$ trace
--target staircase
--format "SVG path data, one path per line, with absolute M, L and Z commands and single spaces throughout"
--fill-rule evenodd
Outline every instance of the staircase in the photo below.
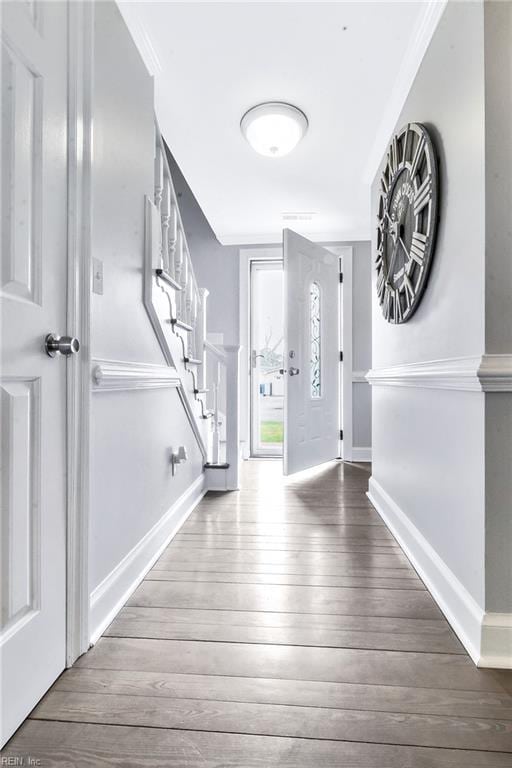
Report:
M 158 339 L 167 364 L 175 369 L 181 383 L 179 393 L 203 456 L 208 487 L 213 490 L 227 490 L 239 488 L 238 368 L 239 348 L 213 344 L 207 337 L 207 289 L 198 287 L 168 163 L 164 143 L 156 125 L 154 199 L 146 198 L 146 225 L 144 279 L 144 304 Z

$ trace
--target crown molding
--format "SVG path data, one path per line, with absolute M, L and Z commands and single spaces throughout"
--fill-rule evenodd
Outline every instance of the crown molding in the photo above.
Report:
M 400 386 L 482 392 L 512 392 L 512 354 L 491 354 L 481 356 L 441 359 L 370 370 L 366 377 L 370 384 L 377 386 Z
M 419 19 L 405 54 L 381 120 L 376 132 L 374 143 L 369 153 L 368 158 L 363 174 L 363 182 L 368 185 L 372 183 L 388 146 L 390 139 L 422 61 L 439 22 L 447 5 L 448 0 L 430 0 L 425 5 L 424 10 Z
M 140 17 L 140 12 L 136 3 L 121 0 L 117 2 L 118 7 L 130 32 L 145 65 L 150 75 L 154 77 L 161 74 L 163 70 L 162 64 L 148 32 Z

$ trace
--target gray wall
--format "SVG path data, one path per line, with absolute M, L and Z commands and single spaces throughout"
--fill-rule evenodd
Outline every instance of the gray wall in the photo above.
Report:
M 208 333 L 224 333 L 224 344 L 236 346 L 239 342 L 239 250 L 237 246 L 224 246 L 220 244 L 173 156 L 168 152 L 169 165 L 176 193 L 179 199 L 180 211 L 195 272 L 198 285 L 209 290 L 207 315 L 208 319 Z
M 512 353 L 512 84 L 512 2 L 487 2 L 484 9 L 486 90 L 485 97 L 486 119 L 486 194 L 485 335 L 486 353 L 506 354 Z M 492 611 L 512 611 L 512 395 L 506 392 L 486 394 L 486 547 L 485 556 L 486 578 L 486 608 Z
M 485 193 L 484 86 L 483 53 L 483 12 L 480 3 L 449 3 L 427 52 L 396 125 L 396 130 L 410 121 L 425 123 L 429 128 L 438 151 L 441 183 L 440 216 L 436 254 L 427 289 L 417 312 L 409 322 L 396 326 L 380 320 L 380 310 L 375 306 L 373 366 L 377 368 L 403 363 L 481 354 L 484 350 L 484 298 L 483 285 L 485 246 L 484 200 Z M 379 172 L 373 186 L 372 200 L 374 208 L 372 218 L 375 222 L 376 185 L 380 176 Z
M 406 363 L 478 356 L 490 351 L 510 352 L 512 348 L 510 190 L 511 180 L 511 3 L 485 3 L 486 20 L 482 3 L 449 3 L 431 42 L 396 125 L 396 130 L 411 120 L 428 125 L 439 153 L 441 187 L 438 241 L 430 280 L 418 311 L 408 323 L 397 326 L 385 323 L 373 291 L 373 368 L 378 369 Z M 373 478 L 424 537 L 482 609 L 498 611 L 512 610 L 512 525 L 510 521 L 511 473 L 510 396 L 450 390 L 378 386 L 373 388 Z M 372 217 L 376 215 L 378 173 L 372 188 Z
M 92 174 L 93 223 L 92 250 L 94 257 L 102 260 L 104 268 L 104 294 L 92 294 L 91 353 L 93 358 L 165 365 L 165 361 L 142 302 L 142 274 L 144 247 L 144 195 L 154 196 L 154 124 L 153 85 L 115 3 L 103 2 L 95 5 L 94 79 L 93 102 L 94 134 L 94 156 Z M 171 389 L 93 392 L 91 421 L 90 592 L 102 582 L 202 472 L 202 459 L 176 391 Z M 189 451 L 189 460 L 173 478 L 169 461 L 169 447 L 185 444 Z
M 485 57 L 486 161 L 485 177 L 486 209 L 486 281 L 485 288 L 486 310 L 486 352 L 491 353 L 509 353 L 512 349 L 512 231 L 511 221 L 512 203 L 512 2 L 486 2 L 484 19 L 486 40 Z

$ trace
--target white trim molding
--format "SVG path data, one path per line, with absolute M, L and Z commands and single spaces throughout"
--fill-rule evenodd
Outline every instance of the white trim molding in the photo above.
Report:
M 503 668 L 512 669 L 512 614 L 495 613 L 489 612 L 484 615 L 482 625 L 481 648 L 481 654 L 478 663 L 478 667 L 499 668 Z
M 263 248 L 240 248 L 239 253 L 240 274 L 239 289 L 239 335 L 241 348 L 240 365 L 240 438 L 243 450 L 242 459 L 249 459 L 251 454 L 250 397 L 250 275 L 251 261 L 274 261 L 282 263 L 283 257 L 282 244 Z
M 204 474 L 201 474 L 161 518 L 92 592 L 90 598 L 90 645 L 95 644 L 106 628 L 109 625 L 187 519 L 207 491 Z
M 105 391 L 139 389 L 150 389 L 166 387 L 178 388 L 182 385 L 175 368 L 159 365 L 122 361 L 94 359 L 92 363 L 93 391 Z
M 512 614 L 501 614 L 485 613 L 476 601 L 400 507 L 382 487 L 373 476 L 369 483 L 368 497 L 391 532 L 396 539 L 462 643 L 475 663 L 481 667 L 504 668 L 512 668 Z
M 368 384 L 367 373 L 369 372 L 360 370 L 356 370 L 352 372 L 352 383 L 361 383 Z
M 147 31 L 147 29 L 142 20 L 140 11 L 135 4 L 128 2 L 121 2 L 116 4 L 124 19 L 137 46 L 139 52 L 150 75 L 156 77 L 163 72 L 162 65 L 153 40 Z
M 486 392 L 512 392 L 512 354 L 489 354 L 482 356 L 477 374 L 482 390 Z
M 487 355 L 435 360 L 399 365 L 387 368 L 369 370 L 366 378 L 370 384 L 380 386 L 384 385 L 444 389 L 479 392 L 512 392 L 512 354 L 489 354 Z
M 341 443 L 341 455 L 345 461 L 353 461 L 353 383 L 354 379 L 353 360 L 353 246 L 344 246 L 330 249 L 341 257 L 341 270 L 343 274 L 343 281 L 340 285 L 340 348 L 343 352 L 343 359 L 341 363 L 340 380 L 340 426 L 343 431 L 343 439 Z
M 67 363 L 67 513 L 66 666 L 71 666 L 88 647 L 89 593 L 89 488 L 90 380 L 91 252 L 92 206 L 91 187 L 93 130 L 92 125 L 94 27 L 94 3 L 70 3 L 68 9 L 68 45 L 69 49 L 68 80 L 68 190 L 67 213 L 68 226 L 67 303 L 67 333 L 80 339 L 80 354 L 72 356 Z

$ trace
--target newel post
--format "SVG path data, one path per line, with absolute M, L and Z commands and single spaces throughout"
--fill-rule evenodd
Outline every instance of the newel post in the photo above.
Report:
M 202 364 L 199 368 L 198 373 L 198 383 L 199 389 L 205 389 L 207 380 L 206 361 L 207 357 L 206 355 L 205 344 L 207 329 L 207 298 L 210 292 L 205 288 L 200 288 L 198 299 L 198 313 L 195 331 L 196 337 L 196 354 L 198 358 L 202 360 Z
M 226 472 L 226 484 L 228 490 L 239 490 L 240 462 L 240 441 L 239 412 L 240 408 L 239 399 L 239 368 L 240 346 L 223 346 L 226 356 L 226 462 L 230 465 Z

